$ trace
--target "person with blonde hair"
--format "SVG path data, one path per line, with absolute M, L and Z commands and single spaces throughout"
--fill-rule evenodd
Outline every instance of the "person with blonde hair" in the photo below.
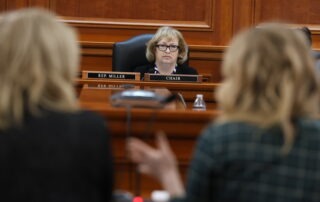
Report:
M 146 53 L 146 58 L 151 63 L 143 66 L 136 67 L 134 71 L 136 72 L 140 72 L 142 78 L 144 77 L 144 73 L 148 73 L 163 74 L 167 75 L 172 74 L 188 74 L 197 75 L 198 73 L 195 68 L 189 67 L 186 63 L 188 56 L 188 47 L 186 43 L 182 34 L 178 30 L 171 27 L 164 26 L 159 28 L 155 34 L 150 40 L 147 44 Z
M 27 8 L 2 14 L 0 20 L 0 158 L 1 164 L 0 168 L 1 200 L 6 201 L 78 201 L 110 201 L 113 187 L 113 172 L 112 157 L 109 142 L 109 134 L 103 118 L 91 112 L 80 110 L 77 99 L 74 86 L 74 79 L 77 75 L 79 63 L 79 49 L 76 32 L 68 25 L 58 20 L 54 14 L 43 9 L 35 8 Z
M 127 143 L 133 161 L 138 163 L 138 167 L 141 172 L 151 175 L 157 178 L 171 195 L 171 201 L 235 201 L 239 202 L 258 201 L 278 201 L 299 202 L 306 201 L 315 202 L 320 200 L 320 123 L 317 117 L 319 113 L 319 82 L 307 44 L 302 34 L 298 33 L 282 24 L 267 24 L 260 28 L 252 28 L 241 33 L 234 38 L 225 54 L 222 69 L 224 79 L 216 95 L 221 113 L 214 122 L 207 127 L 199 138 L 188 174 L 186 191 L 180 179 L 176 160 L 169 146 L 168 141 L 163 134 L 157 134 L 157 142 L 158 148 L 153 148 L 138 139 L 132 139 Z

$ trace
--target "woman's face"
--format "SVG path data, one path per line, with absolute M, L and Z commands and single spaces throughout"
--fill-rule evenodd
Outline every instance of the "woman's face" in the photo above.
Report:
M 178 40 L 177 38 L 167 39 L 168 38 L 163 38 L 156 44 L 155 57 L 156 63 L 161 64 L 176 64 L 178 59 L 179 51 L 178 44 L 179 46 Z

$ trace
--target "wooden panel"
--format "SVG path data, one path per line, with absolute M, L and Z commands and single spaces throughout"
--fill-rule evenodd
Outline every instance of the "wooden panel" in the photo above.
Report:
M 178 28 L 184 35 L 189 45 L 196 44 L 210 45 L 215 44 L 224 44 L 230 40 L 232 32 L 232 0 L 201 0 L 195 5 L 193 1 L 177 1 L 170 2 L 170 8 L 162 8 L 163 5 L 167 5 L 167 1 L 162 0 L 157 3 L 148 1 L 138 5 L 147 7 L 146 11 L 153 11 L 151 12 L 139 12 L 133 7 L 121 7 L 121 12 L 111 16 L 105 14 L 101 17 L 92 17 L 91 13 L 86 13 L 84 10 L 82 14 L 78 9 L 80 5 L 73 3 L 77 1 L 71 1 L 69 7 L 74 8 L 68 10 L 68 4 L 59 4 L 59 1 L 55 1 L 56 5 L 51 8 L 64 16 L 64 20 L 73 26 L 78 28 L 80 32 L 80 40 L 85 41 L 114 42 L 125 40 L 135 35 L 146 33 L 154 33 L 159 26 L 167 25 Z M 110 1 L 110 6 L 116 5 L 113 9 L 117 10 L 117 4 Z M 129 16 L 122 17 L 122 12 Z M 179 6 L 171 6 L 175 4 Z
M 7 1 L 5 0 L 0 0 L 0 11 L 4 11 L 7 10 Z
M 320 49 L 320 42 L 319 38 L 320 30 L 320 1 L 318 0 L 291 1 L 287 0 L 255 0 L 254 15 L 254 24 L 258 24 L 262 22 L 269 21 L 280 21 L 292 24 L 297 27 L 308 26 L 312 33 L 313 43 L 313 49 Z
M 205 7 L 211 4 L 212 0 L 197 0 L 196 5 L 194 0 L 171 0 L 169 4 L 167 0 L 144 0 L 142 3 L 141 0 L 116 0 L 118 1 L 110 0 L 92 0 L 88 1 L 72 0 L 64 1 L 66 0 L 51 0 L 51 8 L 61 15 L 65 16 L 76 17 L 123 19 L 137 19 L 147 20 L 151 19 L 162 20 L 174 19 L 178 21 L 206 21 L 206 12 L 212 12 Z M 191 16 L 190 13 L 196 14 Z M 171 6 L 176 5 L 178 6 Z
M 136 25 L 143 23 L 161 24 L 171 23 L 182 24 L 187 27 L 193 27 L 196 25 L 203 28 L 212 28 L 211 20 L 214 3 L 214 0 L 198 0 L 196 6 L 193 0 L 184 0 L 186 1 L 174 0 L 169 3 L 164 0 L 155 1 L 153 0 L 146 0 L 142 3 L 138 0 L 133 0 L 129 1 L 125 0 L 106 0 L 108 1 L 94 0 L 88 1 L 70 0 L 66 4 L 64 0 L 51 0 L 51 9 L 55 11 L 60 15 L 78 19 L 86 20 L 90 19 L 91 23 L 97 23 L 104 24 L 107 26 L 111 24 L 118 25 L 129 24 L 133 23 Z M 173 5 L 180 5 L 178 6 L 171 6 Z M 191 12 L 194 15 L 190 15 Z
M 80 70 L 88 70 L 107 71 L 112 71 L 112 43 L 104 43 L 84 42 L 80 42 L 81 44 L 82 51 L 81 66 Z
M 30 6 L 27 0 L 7 0 L 6 3 L 6 10 L 12 10 L 26 7 Z
M 255 0 L 242 0 L 240 1 L 234 1 L 234 3 L 233 8 L 234 6 L 233 13 L 233 34 L 236 34 L 238 31 L 248 27 L 252 26 L 252 25 L 254 21 L 254 16 Z
M 50 6 L 50 0 L 29 0 L 29 2 L 30 6 L 37 7 L 49 8 Z
M 312 34 L 313 46 L 312 44 L 313 49 L 320 51 L 320 28 L 316 29 L 318 30 L 312 29 Z
M 291 1 L 289 0 L 256 0 L 255 15 L 255 23 L 263 22 L 264 21 L 277 20 L 284 21 L 295 24 L 320 24 L 320 1 L 318 0 Z
M 21 8 L 30 7 L 40 7 L 49 8 L 50 0 L 1 0 L 0 3 L 0 11 L 8 10 L 12 10 Z
M 263 22 L 272 21 L 279 21 L 288 23 L 292 24 L 297 27 L 308 26 L 312 33 L 313 43 L 312 48 L 318 50 L 320 49 L 320 0 L 289 1 L 291 0 L 243 0 L 241 1 L 235 1 L 234 8 L 234 16 L 233 20 L 234 24 L 234 35 L 240 30 L 244 28 L 258 24 Z

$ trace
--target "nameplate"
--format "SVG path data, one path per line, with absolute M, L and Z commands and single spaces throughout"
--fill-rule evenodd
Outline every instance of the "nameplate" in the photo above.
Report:
M 108 79 L 127 80 L 140 80 L 140 73 L 136 72 L 120 72 L 102 71 L 82 71 L 82 78 L 85 79 Z
M 145 73 L 144 78 L 145 81 L 159 81 L 176 82 L 202 82 L 202 75 L 193 75 L 175 74 L 166 75 L 158 74 L 153 74 Z

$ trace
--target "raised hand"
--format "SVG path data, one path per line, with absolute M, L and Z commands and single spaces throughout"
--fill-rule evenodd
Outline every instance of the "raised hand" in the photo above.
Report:
M 184 194 L 184 190 L 182 184 L 177 167 L 177 164 L 175 156 L 170 148 L 168 140 L 163 132 L 157 132 L 156 137 L 156 142 L 157 148 L 153 148 L 144 142 L 136 138 L 130 138 L 128 141 L 128 146 L 129 156 L 132 161 L 138 164 L 138 168 L 141 173 L 147 174 L 154 177 L 159 180 L 167 191 L 172 195 L 176 196 L 180 196 Z

